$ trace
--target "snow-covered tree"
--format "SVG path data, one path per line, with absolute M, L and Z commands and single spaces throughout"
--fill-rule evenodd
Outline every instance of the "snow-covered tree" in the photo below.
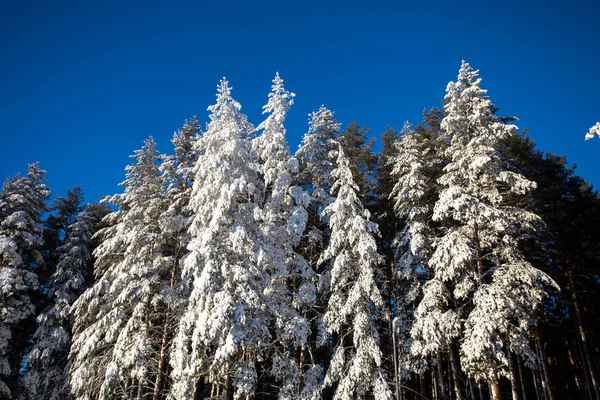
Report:
M 45 202 L 51 194 L 45 185 L 45 171 L 36 163 L 28 165 L 28 176 L 22 177 L 18 175 L 6 181 L 0 195 L 0 398 L 11 398 L 11 387 L 15 382 L 28 333 L 24 328 L 25 322 L 35 315 L 35 306 L 32 302 L 31 296 L 38 287 L 38 281 L 36 272 L 44 262 L 39 250 L 43 243 L 41 219 L 47 208 Z
M 257 158 L 251 147 L 251 140 L 256 131 L 240 111 L 241 105 L 231 97 L 231 89 L 224 78 L 218 87 L 217 102 L 208 108 L 211 113 L 207 129 L 197 144 L 202 150 L 195 167 L 195 176 L 190 203 L 194 215 L 189 231 L 191 238 L 182 276 L 191 283 L 191 293 L 187 307 L 179 324 L 179 331 L 175 339 L 171 358 L 173 385 L 171 396 L 177 399 L 193 398 L 198 379 L 208 379 L 217 393 L 225 392 L 237 398 L 253 396 L 257 379 L 256 362 L 263 357 L 264 348 L 270 340 L 265 292 L 270 277 L 260 268 L 256 261 L 258 222 L 264 187 L 259 177 Z
M 172 141 L 175 150 L 175 154 L 164 157 L 161 168 L 167 184 L 165 199 L 168 206 L 160 217 L 161 227 L 164 243 L 163 254 L 170 257 L 169 287 L 162 301 L 156 305 L 157 309 L 162 316 L 161 338 L 157 376 L 154 386 L 154 400 L 158 400 L 169 393 L 170 388 L 168 384 L 169 346 L 170 348 L 186 300 L 189 295 L 189 289 L 181 280 L 181 272 L 190 237 L 188 231 L 192 218 L 192 211 L 189 205 L 194 176 L 194 167 L 200 151 L 197 147 L 200 129 L 196 117 L 186 121 L 181 129 L 175 133 Z
M 108 201 L 119 206 L 118 210 L 104 218 L 109 226 L 97 233 L 104 240 L 94 251 L 97 280 L 74 304 L 75 321 L 73 341 L 71 349 L 71 389 L 76 398 L 112 398 L 116 396 L 143 396 L 151 391 L 152 380 L 158 373 L 158 355 L 161 339 L 159 326 L 163 323 L 159 307 L 170 294 L 170 270 L 172 255 L 163 254 L 164 240 L 160 218 L 164 210 L 164 180 L 161 175 L 158 164 L 159 157 L 153 138 L 148 138 L 141 149 L 134 152 L 136 163 L 127 167 L 127 179 L 121 184 L 126 187 L 124 193 L 110 197 Z
M 327 339 L 326 327 L 322 319 L 322 314 L 327 302 L 329 269 L 319 267 L 319 262 L 330 235 L 330 230 L 326 220 L 322 219 L 322 211 L 332 201 L 331 190 L 335 179 L 332 174 L 336 163 L 337 151 L 340 145 L 340 123 L 334 119 L 334 113 L 322 105 L 319 110 L 309 115 L 309 129 L 304 136 L 295 156 L 299 163 L 299 170 L 294 179 L 294 184 L 304 190 L 296 189 L 294 196 L 297 200 L 303 203 L 307 212 L 305 232 L 302 236 L 298 251 L 308 263 L 312 270 L 319 273 L 316 301 L 307 314 L 311 323 L 312 337 L 309 346 L 310 357 L 313 364 L 306 378 L 310 377 L 312 382 L 321 381 L 324 368 L 328 365 L 330 355 L 325 347 L 321 347 Z M 314 390 L 303 393 L 304 398 L 310 398 L 320 395 L 320 385 L 312 385 Z
M 331 197 L 328 192 L 333 184 L 334 180 L 332 173 L 335 167 L 336 154 L 340 141 L 340 128 L 341 124 L 334 119 L 334 113 L 322 105 L 319 110 L 310 114 L 309 129 L 302 139 L 302 143 L 295 154 L 300 163 L 300 171 L 299 181 L 304 184 L 310 186 L 312 201 L 321 207 L 329 202 Z
M 591 127 L 585 137 L 586 141 L 587 140 L 593 139 L 595 135 L 598 135 L 600 138 L 600 122 L 597 123 Z
M 369 214 L 358 197 L 359 189 L 354 181 L 347 157 L 340 146 L 338 151 L 337 166 L 332 175 L 336 180 L 331 190 L 338 197 L 322 211 L 328 220 L 332 232 L 328 247 L 322 255 L 321 262 L 331 261 L 330 281 L 328 285 L 330 294 L 324 319 L 328 332 L 335 337 L 335 349 L 324 382 L 324 386 L 332 386 L 337 382 L 334 399 L 363 398 L 369 390 L 377 400 L 392 398 L 382 366 L 382 353 L 379 346 L 379 339 L 375 319 L 381 316 L 384 303 L 377 284 L 375 274 L 375 267 L 381 260 L 374 237 L 377 232 L 377 226 L 369 220 Z
M 424 296 L 415 313 L 416 320 L 413 328 L 414 350 L 424 356 L 441 350 L 449 352 L 457 397 L 461 397 L 459 382 L 459 367 L 453 348 L 458 338 L 462 337 L 460 349 L 462 366 L 470 378 L 489 381 L 494 399 L 499 399 L 498 377 L 505 375 L 508 365 L 507 356 L 511 350 L 521 357 L 530 358 L 532 353 L 527 343 L 527 328 L 536 312 L 541 306 L 545 285 L 553 284 L 551 279 L 528 263 L 518 249 L 519 241 L 536 235 L 543 223 L 538 216 L 517 206 L 516 200 L 535 188 L 535 183 L 512 171 L 499 152 L 502 140 L 516 133 L 516 127 L 502 122 L 495 114 L 493 105 L 480 87 L 480 78 L 467 62 L 463 62 L 457 81 L 448 84 L 445 106 L 445 116 L 440 125 L 450 143 L 445 153 L 449 162 L 439 180 L 442 190 L 434 208 L 433 219 L 442 224 L 442 236 L 438 238 L 428 264 L 435 277 L 423 288 Z
M 92 238 L 99 220 L 103 215 L 98 213 L 99 208 L 89 204 L 77 217 L 77 221 L 67 229 L 67 238 L 64 245 L 56 250 L 61 254 L 55 271 L 50 280 L 48 293 L 49 305 L 37 318 L 37 327 L 33 337 L 34 343 L 24 361 L 24 368 L 26 372 L 22 380 L 22 385 L 25 390 L 24 398 L 33 399 L 45 398 L 51 400 L 65 399 L 69 397 L 67 368 L 67 359 L 71 342 L 72 319 L 71 308 L 74 302 L 88 286 L 91 281 L 92 269 Z
M 300 162 L 296 183 L 305 190 L 310 198 L 304 200 L 307 207 L 308 216 L 305 234 L 302 239 L 302 254 L 315 271 L 329 236 L 329 228 L 326 221 L 322 217 L 322 212 L 326 206 L 332 202 L 333 198 L 330 192 L 335 180 L 332 173 L 336 165 L 337 152 L 340 145 L 340 123 L 335 120 L 333 112 L 323 106 L 319 110 L 310 114 L 309 129 L 304 136 L 301 144 L 295 156 Z M 326 292 L 327 288 L 321 284 L 320 292 Z M 327 276 L 327 272 L 325 272 L 325 283 Z
M 400 140 L 396 144 L 396 155 L 389 160 L 393 167 L 391 174 L 397 179 L 391 195 L 397 217 L 403 222 L 403 227 L 396 235 L 394 242 L 394 309 L 398 334 L 399 360 L 400 375 L 405 378 L 410 371 L 422 372 L 425 367 L 424 362 L 418 355 L 410 352 L 411 342 L 410 330 L 413 318 L 415 302 L 420 294 L 421 282 L 428 272 L 427 264 L 432 248 L 433 236 L 430 221 L 436 196 L 435 174 L 439 161 L 435 153 L 437 142 L 425 136 L 426 131 L 417 134 L 407 121 L 402 131 Z
M 263 108 L 268 117 L 257 127 L 264 132 L 254 140 L 253 144 L 260 161 L 260 169 L 265 185 L 265 197 L 259 229 L 259 246 L 257 261 L 259 268 L 267 271 L 272 279 L 268 289 L 268 303 L 275 325 L 275 334 L 278 344 L 274 349 L 272 372 L 280 382 L 279 399 L 312 398 L 315 390 L 319 388 L 318 382 L 311 381 L 311 375 L 304 373 L 311 371 L 315 366 L 304 361 L 310 334 L 310 324 L 306 316 L 316 299 L 315 274 L 306 261 L 296 250 L 306 227 L 308 194 L 301 188 L 292 184 L 292 175 L 298 172 L 297 160 L 290 156 L 285 134 L 286 130 L 284 124 L 289 108 L 293 103 L 294 94 L 284 89 L 282 79 L 276 74 L 268 102 Z M 304 387 L 299 387 L 302 379 Z

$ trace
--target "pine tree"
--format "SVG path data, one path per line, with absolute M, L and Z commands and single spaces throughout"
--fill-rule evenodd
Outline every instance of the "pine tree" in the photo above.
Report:
M 69 226 L 75 222 L 79 213 L 82 211 L 84 198 L 83 190 L 78 186 L 73 189 L 67 189 L 67 197 L 57 196 L 54 200 L 50 209 L 51 213 L 44 222 L 44 229 L 43 233 L 44 243 L 42 251 L 45 261 L 45 277 L 39 277 L 43 283 L 52 275 L 60 257 L 60 252 L 55 251 L 60 247 L 63 246 L 67 239 L 67 233 Z
M 546 346 L 547 359 L 559 360 L 546 367 L 551 368 L 549 376 L 561 376 L 561 384 L 553 387 L 557 398 L 597 397 L 597 367 L 594 362 L 591 348 L 598 333 L 598 317 L 594 306 L 599 287 L 595 276 L 600 260 L 600 233 L 596 227 L 600 222 L 600 195 L 580 177 L 575 175 L 575 166 L 569 166 L 566 156 L 557 156 L 550 153 L 545 154 L 535 148 L 535 143 L 524 133 L 505 140 L 504 154 L 510 158 L 511 163 L 529 179 L 535 180 L 538 184 L 531 201 L 531 208 L 544 219 L 546 228 L 540 242 L 528 243 L 524 250 L 529 255 L 535 256 L 535 266 L 547 272 L 561 287 L 560 292 L 555 292 L 546 302 L 548 320 L 538 328 L 535 337 Z M 534 372 L 542 382 L 542 388 L 552 389 L 541 368 Z M 545 360 L 541 358 L 539 363 L 546 368 Z
M 6 181 L 0 195 L 0 398 L 11 398 L 11 387 L 15 382 L 29 329 L 30 323 L 35 312 L 35 306 L 30 298 L 38 288 L 37 272 L 44 262 L 39 250 L 43 244 L 41 218 L 47 208 L 45 202 L 51 194 L 45 185 L 45 171 L 39 168 L 38 163 L 29 164 L 27 177 L 18 175 Z
M 328 219 L 331 230 L 331 240 L 320 261 L 324 263 L 330 261 L 331 268 L 327 284 L 330 294 L 324 319 L 328 333 L 335 335 L 335 348 L 331 362 L 324 381 L 324 386 L 330 386 L 337 382 L 334 399 L 361 398 L 370 390 L 376 399 L 391 399 L 392 395 L 387 385 L 385 374 L 382 368 L 382 355 L 379 345 L 379 336 L 373 319 L 381 315 L 384 303 L 376 282 L 375 267 L 381 260 L 374 237 L 377 232 L 377 226 L 369 220 L 369 212 L 365 210 L 358 196 L 359 189 L 353 179 L 349 161 L 340 146 L 337 161 L 337 166 L 332 175 L 336 180 L 332 190 L 338 197 L 322 212 Z
M 391 194 L 395 185 L 395 180 L 392 175 L 393 165 L 392 159 L 397 155 L 396 143 L 400 140 L 400 133 L 394 127 L 386 127 L 385 131 L 381 134 L 382 149 L 377 161 L 377 183 L 376 187 L 377 199 L 377 211 L 374 215 L 378 224 L 382 236 L 382 240 L 393 237 L 397 229 L 397 221 L 394 210 L 394 202 Z M 391 251 L 391 241 L 384 243 L 382 245 L 385 254 Z M 383 255 L 388 259 L 388 254 Z
M 306 227 L 308 195 L 299 186 L 292 186 L 292 175 L 298 172 L 298 161 L 289 155 L 289 148 L 286 141 L 284 123 L 289 109 L 293 102 L 294 94 L 284 90 L 283 81 L 277 74 L 274 80 L 268 103 L 263 108 L 268 117 L 256 128 L 264 132 L 254 140 L 253 144 L 260 161 L 260 171 L 266 188 L 258 239 L 259 245 L 257 262 L 260 269 L 266 270 L 271 277 L 267 299 L 274 321 L 277 344 L 274 348 L 274 352 L 271 372 L 280 383 L 278 398 L 283 399 L 312 398 L 314 393 L 319 387 L 319 383 L 310 379 L 314 374 L 309 373 L 316 367 L 312 364 L 304 365 L 310 334 L 310 324 L 307 318 L 309 312 L 316 299 L 315 274 L 306 261 L 296 250 Z
M 165 302 L 165 296 L 169 296 L 170 268 L 171 257 L 162 253 L 164 241 L 160 225 L 160 217 L 164 209 L 164 181 L 161 176 L 158 164 L 159 157 L 153 138 L 148 138 L 141 149 L 135 152 L 136 164 L 127 167 L 127 178 L 122 184 L 125 188 L 125 193 L 110 197 L 109 201 L 121 208 L 107 216 L 108 227 L 97 233 L 104 239 L 94 252 L 96 259 L 94 267 L 97 280 L 74 304 L 75 323 L 71 355 L 71 389 L 76 398 L 107 398 L 136 395 L 142 397 L 150 390 L 152 380 L 158 373 L 158 362 L 157 355 L 161 339 L 158 326 L 162 321 L 156 306 Z
M 255 130 L 240 111 L 241 105 L 233 99 L 227 81 L 223 79 L 218 88 L 217 103 L 209 108 L 211 121 L 199 142 L 202 151 L 196 164 L 194 184 L 190 204 L 195 216 L 189 230 L 191 239 L 183 273 L 184 278 L 191 282 L 191 293 L 187 308 L 180 322 L 171 360 L 174 383 L 171 397 L 179 399 L 190 398 L 194 393 L 198 377 L 207 378 L 217 392 L 240 398 L 254 394 L 257 379 L 256 362 L 263 357 L 264 348 L 270 337 L 264 292 L 269 279 L 268 275 L 258 267 L 255 256 L 257 240 L 257 216 L 260 212 L 259 204 L 263 196 L 263 188 L 258 175 L 257 158 L 252 151 L 250 142 Z
M 353 178 L 357 184 L 360 190 L 359 195 L 362 202 L 367 206 L 373 206 L 375 199 L 375 190 L 377 166 L 377 157 L 373 151 L 373 147 L 375 144 L 375 138 L 368 139 L 370 131 L 365 126 L 360 126 L 353 121 L 346 128 L 340 138 L 343 150 L 350 162 L 350 167 L 353 174 Z
M 535 235 L 542 225 L 541 219 L 536 215 L 513 204 L 512 199 L 526 195 L 536 185 L 518 173 L 508 170 L 498 152 L 501 139 L 515 134 L 516 128 L 502 122 L 495 116 L 493 106 L 481 88 L 477 72 L 463 61 L 457 81 L 448 84 L 445 107 L 445 116 L 440 126 L 450 142 L 445 154 L 450 161 L 438 181 L 443 187 L 434 209 L 433 220 L 443 223 L 443 235 L 438 239 L 428 264 L 435 277 L 425 285 L 423 299 L 417 308 L 413 335 L 415 352 L 426 355 L 438 351 L 449 351 L 457 399 L 462 397 L 460 386 L 459 366 L 454 353 L 456 340 L 462 337 L 460 349 L 462 366 L 469 377 L 489 382 L 494 400 L 500 398 L 498 380 L 500 376 L 507 374 L 508 360 L 511 351 L 530 361 L 533 353 L 528 344 L 528 325 L 537 310 L 541 307 L 545 286 L 554 283 L 551 279 L 528 262 L 518 248 L 520 239 Z M 467 319 L 463 327 L 460 319 Z
M 65 243 L 57 249 L 61 256 L 48 285 L 49 306 L 37 317 L 37 327 L 33 336 L 34 343 L 24 361 L 25 374 L 22 379 L 22 385 L 25 390 L 25 398 L 34 399 L 42 398 L 53 400 L 69 398 L 67 368 L 67 358 L 71 342 L 72 319 L 71 308 L 74 302 L 90 284 L 92 272 L 92 237 L 100 220 L 108 210 L 90 205 L 77 215 L 76 222 L 68 227 Z

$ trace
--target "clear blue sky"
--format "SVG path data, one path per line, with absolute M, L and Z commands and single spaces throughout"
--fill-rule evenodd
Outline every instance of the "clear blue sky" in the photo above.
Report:
M 294 150 L 307 128 L 307 114 L 323 104 L 332 109 L 344 126 L 352 120 L 369 127 L 377 135 L 389 124 L 400 128 L 405 120 L 419 123 L 422 109 L 439 105 L 448 82 L 455 79 L 463 58 L 482 71 L 483 85 L 503 115 L 516 115 L 543 151 L 567 155 L 570 162 L 578 165 L 578 173 L 599 188 L 600 137 L 585 143 L 584 134 L 600 117 L 600 1 L 522 2 L 448 1 L 339 1 L 264 2 L 260 1 L 51 1 L 3 0 L 0 17 L 0 179 L 26 169 L 27 163 L 40 161 L 54 193 L 63 195 L 68 188 L 81 184 L 91 202 L 118 191 L 130 156 L 149 134 L 155 137 L 162 152 L 171 152 L 170 137 L 186 118 L 196 115 L 202 124 L 207 121 L 206 107 L 215 101 L 216 84 L 226 75 L 234 89 L 233 94 L 253 122 L 258 125 L 274 73 L 279 71 L 288 89 L 298 94 L 288 122 L 289 142 Z

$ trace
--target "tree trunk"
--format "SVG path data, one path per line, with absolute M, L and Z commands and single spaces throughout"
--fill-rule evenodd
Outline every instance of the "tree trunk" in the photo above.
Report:
M 421 395 L 425 397 L 426 395 L 426 377 L 424 373 L 420 373 L 419 376 L 419 392 Z
M 164 376 L 166 375 L 166 349 L 169 343 L 168 327 L 168 322 L 166 321 L 163 327 L 162 338 L 159 356 L 158 368 L 153 397 L 153 400 L 160 400 L 161 398 L 162 388 L 164 380 Z M 168 312 L 167 317 L 168 319 Z
M 430 372 L 431 374 L 431 389 L 432 399 L 437 400 L 439 400 L 437 385 L 437 381 L 435 371 L 436 370 L 432 368 Z
M 454 349 L 451 347 L 449 350 L 450 362 L 452 375 L 454 383 L 454 388 L 457 400 L 463 400 L 462 392 L 461 391 L 460 384 L 459 367 L 457 359 L 454 353 Z
M 520 380 L 522 394 L 523 400 L 527 400 L 527 392 L 525 382 L 525 377 L 521 361 L 518 357 L 516 361 L 517 362 L 519 377 L 519 382 Z
M 576 316 L 579 333 L 582 345 L 582 351 L 587 367 L 587 372 L 591 381 L 591 385 L 597 399 L 600 399 L 600 391 L 599 389 L 594 366 L 590 358 L 588 344 L 583 322 L 583 318 L 581 314 L 576 287 L 574 282 L 572 268 L 567 269 L 568 287 L 573 299 L 573 303 Z
M 535 387 L 535 393 L 537 400 L 546 400 L 546 393 L 542 388 L 542 383 L 541 372 L 540 370 L 537 370 L 533 371 L 533 383 Z
M 567 351 L 567 355 L 572 368 L 575 385 L 578 392 L 580 393 L 582 390 L 580 379 L 578 372 L 579 369 L 572 350 L 571 348 L 571 344 L 568 338 L 566 336 L 564 337 L 565 347 Z M 562 323 L 562 318 L 561 321 Z
M 446 394 L 444 378 L 443 379 L 443 374 L 442 353 L 438 351 L 437 358 L 437 366 L 438 388 L 438 397 L 443 400 L 447 400 L 448 399 Z
M 552 393 L 552 389 L 547 368 L 545 356 L 541 342 L 537 334 L 535 340 L 536 347 L 538 351 L 538 356 L 540 360 L 541 366 L 542 387 L 547 396 L 549 400 L 555 400 Z
M 492 400 L 501 400 L 501 395 L 500 388 L 497 376 L 489 382 L 490 393 Z
M 468 396 L 471 400 L 475 400 L 475 388 L 473 382 L 473 380 L 469 378 L 467 378 L 469 386 L 469 390 L 470 396 Z
M 519 400 L 518 386 L 517 371 L 515 365 L 514 355 L 509 350 L 508 354 L 509 364 L 510 378 L 512 395 L 512 399 L 515 400 Z

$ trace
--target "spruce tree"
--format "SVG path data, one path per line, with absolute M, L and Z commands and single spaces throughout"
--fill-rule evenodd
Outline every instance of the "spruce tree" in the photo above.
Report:
M 379 334 L 374 320 L 381 316 L 384 303 L 376 281 L 375 268 L 381 260 L 374 237 L 377 233 L 377 226 L 369 220 L 370 215 L 358 197 L 359 189 L 353 178 L 349 161 L 340 146 L 338 152 L 337 165 L 331 176 L 336 179 L 332 189 L 337 198 L 322 211 L 329 222 L 331 233 L 329 244 L 321 258 L 320 263 L 330 261 L 330 269 L 326 283 L 329 293 L 326 312 L 323 318 L 329 334 L 334 335 L 334 352 L 324 380 L 324 386 L 336 385 L 334 399 L 363 398 L 369 391 L 378 400 L 392 398 L 382 366 L 382 355 L 379 345 Z
M 174 134 L 172 141 L 175 150 L 173 155 L 165 156 L 160 167 L 166 183 L 165 201 L 167 205 L 160 217 L 161 230 L 164 242 L 162 252 L 169 262 L 169 285 L 163 289 L 165 293 L 160 302 L 156 304 L 156 310 L 161 320 L 156 322 L 160 329 L 161 339 L 157 369 L 157 374 L 154 384 L 153 400 L 158 400 L 165 397 L 170 392 L 169 371 L 169 363 L 170 349 L 185 303 L 189 294 L 189 288 L 182 282 L 181 277 L 184 257 L 187 253 L 187 248 L 190 238 L 188 231 L 192 218 L 192 211 L 189 204 L 194 178 L 194 168 L 200 152 L 198 145 L 200 129 L 197 119 L 193 117 L 190 121 L 186 121 L 181 129 Z
M 35 305 L 32 301 L 32 296 L 38 288 L 37 272 L 44 263 L 40 250 L 43 244 L 41 218 L 47 209 L 46 202 L 50 194 L 45 185 L 45 171 L 40 168 L 37 162 L 29 165 L 27 177 L 17 175 L 5 182 L 0 195 L 0 398 L 11 398 L 11 390 L 15 389 L 16 379 L 33 316 L 35 315 Z
M 322 105 L 319 110 L 310 114 L 309 127 L 296 154 L 299 164 L 299 172 L 295 178 L 295 183 L 302 188 L 305 192 L 297 191 L 295 197 L 304 203 L 308 215 L 306 221 L 306 228 L 300 243 L 299 252 L 308 263 L 311 269 L 317 273 L 318 277 L 316 302 L 308 314 L 311 321 L 311 341 L 308 349 L 313 365 L 306 373 L 306 379 L 310 378 L 312 382 L 321 381 L 323 372 L 327 369 L 330 361 L 330 348 L 326 343 L 328 336 L 322 317 L 327 303 L 329 271 L 324 265 L 319 265 L 319 261 L 329 240 L 330 230 L 326 220 L 322 218 L 322 212 L 333 200 L 331 189 L 335 181 L 332 173 L 336 165 L 336 155 L 340 145 L 340 124 L 334 117 L 334 113 Z M 316 389 L 303 394 L 305 399 L 321 396 L 321 389 Z M 329 396 L 328 392 L 322 392 L 324 397 Z
M 256 254 L 259 207 L 264 189 L 259 178 L 257 160 L 250 143 L 255 130 L 240 111 L 241 107 L 231 96 L 231 89 L 224 78 L 218 87 L 217 103 L 209 107 L 211 121 L 199 142 L 202 151 L 195 166 L 195 177 L 190 203 L 194 216 L 189 231 L 191 237 L 183 273 L 184 278 L 191 284 L 191 293 L 187 307 L 179 324 L 179 331 L 174 343 L 171 360 L 174 383 L 171 396 L 178 399 L 191 398 L 194 394 L 198 379 L 208 379 L 216 392 L 237 397 L 250 396 L 255 392 L 257 377 L 256 362 L 262 358 L 270 336 L 264 292 L 269 280 L 268 274 L 257 265 Z
M 71 309 L 74 302 L 88 286 L 91 282 L 92 268 L 92 237 L 106 209 L 90 205 L 77 215 L 76 221 L 68 227 L 65 243 L 56 250 L 61 254 L 55 271 L 48 284 L 48 306 L 37 318 L 37 327 L 33 336 L 34 343 L 24 360 L 25 373 L 22 379 L 22 385 L 25 391 L 24 397 L 30 399 L 43 398 L 53 400 L 69 398 L 67 367 L 67 359 L 71 343 L 72 319 Z
M 394 328 L 398 337 L 399 373 L 402 378 L 407 378 L 410 372 L 424 372 L 425 368 L 424 359 L 410 351 L 411 343 L 410 331 L 412 324 L 415 304 L 420 295 L 422 282 L 428 278 L 428 269 L 427 265 L 432 249 L 434 231 L 430 223 L 434 204 L 437 199 L 437 186 L 435 181 L 439 164 L 437 160 L 438 142 L 429 140 L 426 129 L 415 132 L 407 121 L 401 133 L 401 138 L 396 144 L 396 155 L 390 160 L 393 166 L 392 175 L 397 178 L 391 197 L 393 198 L 395 211 L 402 227 L 396 234 L 394 241 L 394 273 L 393 290 L 394 296 L 393 309 L 396 320 Z
M 96 260 L 94 267 L 97 280 L 74 304 L 75 324 L 70 357 L 71 389 L 76 398 L 112 398 L 116 396 L 143 396 L 151 390 L 152 379 L 158 374 L 158 351 L 161 339 L 157 325 L 163 322 L 156 306 L 164 302 L 170 280 L 170 257 L 162 252 L 164 237 L 160 224 L 160 217 L 164 209 L 164 181 L 161 176 L 158 164 L 159 157 L 153 138 L 148 138 L 140 150 L 135 151 L 136 164 L 126 167 L 127 177 L 123 184 L 126 192 L 111 197 L 108 201 L 119 206 L 118 210 L 107 216 L 108 227 L 97 233 L 104 239 L 94 252 Z
M 316 299 L 315 274 L 303 257 L 296 251 L 306 226 L 307 212 L 305 208 L 308 196 L 302 188 L 292 185 L 292 176 L 298 172 L 298 161 L 290 155 L 285 135 L 286 131 L 284 124 L 288 111 L 293 102 L 294 95 L 283 88 L 283 80 L 276 74 L 268 102 L 263 108 L 268 117 L 257 127 L 264 132 L 254 140 L 253 145 L 260 160 L 260 171 L 266 188 L 258 239 L 258 267 L 267 271 L 271 278 L 267 294 L 268 305 L 274 322 L 277 345 L 273 349 L 271 372 L 279 382 L 278 398 L 283 399 L 312 398 L 314 391 L 318 391 L 319 383 L 311 379 L 311 372 L 316 366 L 306 362 L 310 336 L 309 312 Z

